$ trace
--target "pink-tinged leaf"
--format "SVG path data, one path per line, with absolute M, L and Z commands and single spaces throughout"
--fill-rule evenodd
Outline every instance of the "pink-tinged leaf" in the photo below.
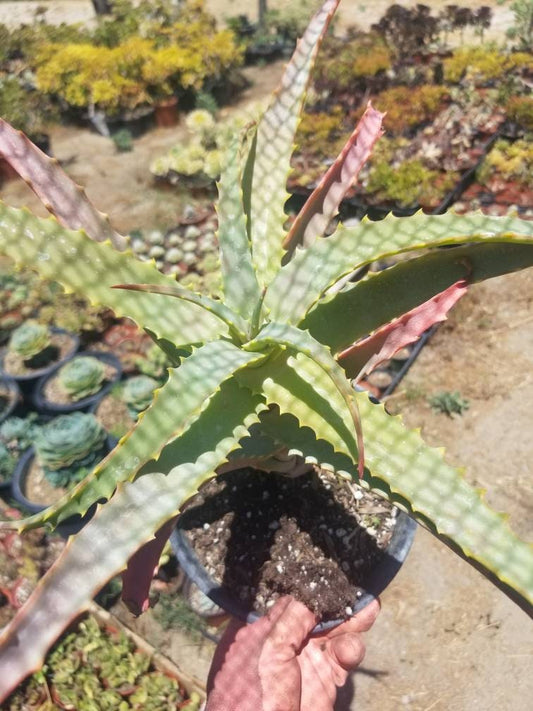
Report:
M 158 569 L 158 565 L 162 552 L 177 521 L 177 517 L 173 517 L 162 526 L 156 533 L 154 538 L 143 545 L 129 560 L 126 568 L 122 574 L 122 599 L 132 614 L 138 616 L 147 610 L 149 606 L 149 593 L 151 582 Z
M 357 178 L 360 171 L 370 156 L 375 143 L 383 133 L 381 126 L 384 114 L 373 108 L 369 101 L 367 108 L 352 134 L 339 155 L 308 199 L 293 223 L 283 245 L 288 250 L 292 251 L 298 245 L 308 246 L 319 237 L 323 235 L 331 219 L 337 214 L 340 203 Z
M 376 366 L 390 358 L 402 348 L 416 341 L 429 327 L 446 319 L 448 312 L 459 299 L 466 293 L 469 284 L 464 280 L 460 280 L 432 298 L 381 328 L 371 335 L 341 352 L 338 357 L 339 362 L 346 372 L 347 376 L 358 380 L 372 371 Z
M 66 227 L 73 230 L 82 229 L 90 237 L 96 241 L 110 240 L 115 248 L 122 251 L 127 247 L 127 239 L 112 228 L 106 215 L 95 209 L 86 196 L 82 188 L 72 181 L 59 165 L 57 160 L 49 157 L 39 149 L 22 133 L 16 130 L 5 121 L 0 118 L 0 153 L 39 197 L 47 209 Z

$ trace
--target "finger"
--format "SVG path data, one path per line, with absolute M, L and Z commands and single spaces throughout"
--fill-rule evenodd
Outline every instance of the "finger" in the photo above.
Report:
M 362 640 L 358 634 L 346 633 L 331 640 L 329 646 L 329 651 L 332 658 L 340 667 L 346 671 L 350 671 L 356 668 L 363 660 L 365 653 L 365 646 Z
M 375 599 L 354 616 L 331 630 L 325 634 L 330 639 L 343 634 L 350 633 L 355 633 L 366 632 L 371 628 L 379 614 L 381 608 L 379 600 Z
M 296 656 L 308 638 L 317 621 L 315 615 L 303 604 L 289 596 L 280 599 L 272 609 L 272 614 L 269 614 L 269 618 L 273 622 L 266 643 L 267 652 L 271 654 L 275 653 L 278 660 L 282 661 Z

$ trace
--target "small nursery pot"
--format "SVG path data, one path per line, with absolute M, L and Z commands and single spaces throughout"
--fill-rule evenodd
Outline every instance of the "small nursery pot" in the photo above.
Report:
M 96 407 L 98 403 L 111 389 L 114 385 L 122 376 L 122 366 L 119 359 L 111 353 L 96 351 L 86 351 L 75 354 L 78 356 L 88 356 L 96 358 L 105 364 L 111 366 L 115 369 L 115 376 L 106 382 L 100 390 L 96 393 L 87 397 L 71 403 L 55 403 L 47 399 L 45 392 L 46 387 L 50 380 L 55 377 L 60 369 L 67 362 L 64 361 L 58 365 L 49 373 L 39 379 L 35 387 L 33 394 L 33 403 L 37 411 L 44 413 L 64 414 L 82 410 L 88 411 Z
M 79 337 L 75 334 L 63 329 L 51 327 L 52 334 L 59 335 L 65 335 L 69 337 L 71 341 L 71 346 L 64 357 L 48 366 L 36 369 L 30 373 L 18 375 L 9 373 L 4 370 L 4 360 L 6 353 L 6 348 L 0 354 L 0 371 L 2 375 L 6 375 L 16 381 L 23 393 L 31 392 L 36 381 L 51 374 L 57 368 L 64 364 L 75 354 L 79 347 Z
M 35 455 L 34 447 L 30 447 L 22 454 L 17 463 L 13 475 L 11 485 L 11 494 L 13 498 L 31 514 L 36 514 L 46 509 L 47 505 L 35 503 L 28 499 L 25 494 L 25 490 L 26 480 Z M 84 526 L 92 517 L 97 509 L 94 503 L 83 517 L 77 515 L 68 518 L 59 525 L 56 530 L 64 537 L 72 535 L 80 531 Z M 117 439 L 109 435 L 106 439 L 104 451 L 106 455 L 117 445 Z
M 19 387 L 16 381 L 9 376 L 0 373 L 0 392 L 4 392 L 7 397 L 8 402 L 2 410 L 0 410 L 0 424 L 4 422 L 13 412 L 19 403 L 21 398 L 21 395 Z
M 384 557 L 373 569 L 364 582 L 363 593 L 351 606 L 354 615 L 379 596 L 392 581 L 406 558 L 412 544 L 417 527 L 416 522 L 403 512 L 399 511 L 389 544 L 384 550 Z M 188 577 L 217 605 L 232 615 L 248 623 L 256 621 L 261 615 L 244 606 L 228 588 L 221 586 L 210 577 L 201 563 L 188 540 L 185 532 L 179 528 L 179 523 L 170 536 L 171 546 L 181 567 Z M 312 633 L 319 634 L 335 627 L 345 621 L 340 619 L 321 623 L 315 626 Z

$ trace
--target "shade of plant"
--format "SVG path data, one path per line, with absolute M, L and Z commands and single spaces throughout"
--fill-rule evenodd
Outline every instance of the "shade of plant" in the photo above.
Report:
M 428 400 L 431 407 L 435 412 L 444 414 L 451 416 L 454 414 L 462 415 L 464 411 L 469 408 L 469 401 L 462 397 L 459 391 L 443 391 L 429 398 Z
M 33 320 L 28 320 L 12 332 L 9 344 L 9 350 L 24 359 L 28 360 L 42 353 L 50 344 L 50 333 L 47 327 Z
M 75 412 L 70 414 L 60 416 L 39 428 L 35 436 L 34 443 L 37 458 L 42 466 L 45 477 L 54 487 L 67 487 L 81 480 L 95 465 L 102 457 L 104 444 L 106 437 L 106 432 L 93 415 L 89 413 Z
M 59 220 L 44 220 L 7 206 L 0 206 L 0 249 L 19 262 L 34 266 L 44 278 L 59 278 L 64 285 L 135 319 L 170 354 L 187 348 L 190 354 L 172 372 L 151 406 L 110 455 L 81 482 L 45 512 L 14 524 L 20 530 L 84 513 L 96 500 L 110 499 L 75 537 L 39 588 L 0 638 L 0 696 L 41 663 L 46 648 L 101 584 L 125 566 L 123 595 L 133 609 L 145 609 L 150 578 L 182 503 L 223 464 L 238 467 L 250 462 L 269 469 L 277 465 L 276 455 L 287 450 L 358 481 L 401 506 L 493 579 L 500 579 L 525 606 L 533 603 L 533 549 L 513 534 L 504 518 L 490 509 L 479 492 L 443 459 L 442 452 L 426 446 L 417 431 L 411 431 L 351 384 L 440 320 L 473 282 L 533 265 L 533 224 L 511 216 L 417 214 L 407 219 L 390 216 L 378 223 L 366 219 L 356 226 L 339 225 L 328 238 L 322 237 L 381 133 L 382 115 L 370 106 L 349 140 L 287 232 L 285 226 L 286 182 L 297 124 L 317 48 L 339 0 L 326 0 L 306 31 L 286 69 L 281 86 L 258 125 L 250 127 L 232 147 L 219 185 L 218 228 L 224 297 L 218 301 L 186 289 L 148 263 L 137 261 L 119 236 L 53 162 L 40 162 L 38 171 L 21 156 L 35 155 L 26 140 L 0 123 L 0 146 L 7 158 L 54 210 Z M 372 262 L 400 255 L 409 256 L 394 267 L 342 286 L 346 277 Z
M 149 376 L 144 375 L 140 375 L 128 379 L 124 386 L 122 396 L 127 405 L 131 416 L 137 418 L 138 414 L 147 408 L 153 400 L 154 392 L 158 387 L 158 382 Z
M 105 367 L 102 361 L 95 357 L 91 356 L 75 356 L 74 358 L 61 367 L 58 373 L 58 383 L 61 388 L 71 400 L 75 402 L 88 397 L 98 392 L 101 388 L 104 382 L 106 374 Z

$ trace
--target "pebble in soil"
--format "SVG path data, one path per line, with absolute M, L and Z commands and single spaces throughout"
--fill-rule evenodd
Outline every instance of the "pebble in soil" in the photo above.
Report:
M 234 591 L 246 607 L 263 613 L 281 596 L 289 594 L 306 604 L 322 621 L 348 617 L 370 570 L 384 556 L 383 549 L 389 544 L 397 513 L 384 500 L 357 487 L 355 496 L 350 488 L 325 471 L 313 471 L 293 479 L 277 474 L 244 469 L 219 476 L 205 484 L 180 517 L 179 527 L 185 531 L 197 555 L 211 577 L 218 583 Z

